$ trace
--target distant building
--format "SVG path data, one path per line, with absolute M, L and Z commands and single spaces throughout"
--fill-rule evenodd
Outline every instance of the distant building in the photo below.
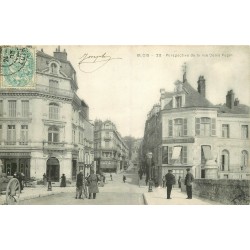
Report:
M 135 139 L 133 143 L 133 144 L 131 152 L 131 162 L 133 163 L 134 167 L 138 167 L 139 165 L 139 154 L 140 146 L 142 142 L 142 139 Z
M 85 101 L 79 98 L 77 94 L 78 85 L 75 70 L 68 60 L 66 51 L 60 51 L 60 47 L 54 52 L 54 56 L 50 56 L 42 51 L 37 51 L 36 64 L 36 89 L 13 89 L 9 91 L 5 89 L 0 89 L 0 158 L 3 163 L 3 172 L 8 175 L 12 175 L 19 171 L 24 173 L 27 178 L 34 177 L 41 180 L 44 173 L 54 182 L 59 182 L 60 176 L 64 173 L 67 179 L 75 179 L 78 169 L 83 169 L 86 163 L 90 166 L 93 162 L 93 126 L 89 121 L 89 108 Z
M 227 93 L 225 105 L 214 105 L 206 99 L 206 84 L 203 76 L 199 77 L 198 82 L 197 91 L 189 84 L 186 78 L 186 72 L 184 72 L 183 81 L 175 81 L 175 92 L 166 92 L 161 88 L 160 105 L 155 105 L 149 114 L 145 126 L 145 130 L 143 142 L 143 154 L 145 160 L 147 152 L 151 151 L 153 154 L 153 161 L 155 165 L 155 177 L 160 181 L 162 176 L 166 174 L 168 169 L 172 169 L 176 177 L 184 178 L 186 168 L 191 168 L 195 178 L 225 178 L 250 179 L 249 155 L 250 151 L 249 137 L 250 115 L 250 107 L 240 104 L 238 99 L 234 97 L 234 94 L 232 90 Z
M 94 147 L 95 157 L 97 172 L 118 172 L 126 168 L 128 164 L 129 151 L 127 146 L 123 140 L 119 132 L 118 132 L 114 123 L 108 120 L 104 121 L 96 120 L 94 124 Z

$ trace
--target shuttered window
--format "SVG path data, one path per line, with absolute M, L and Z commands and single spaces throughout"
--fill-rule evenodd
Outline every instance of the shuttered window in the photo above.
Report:
M 10 100 L 9 102 L 8 100 L 9 108 L 9 117 L 16 117 L 16 101 L 14 100 Z
M 28 143 L 28 125 L 21 125 L 20 138 L 20 145 L 27 145 Z
M 162 149 L 162 164 L 168 164 L 168 146 L 163 146 Z
M 187 136 L 187 119 L 183 119 L 183 136 Z
M 4 101 L 0 100 L 0 117 L 4 116 L 3 115 L 3 102 Z
M 187 146 L 183 146 L 182 149 L 181 157 L 182 157 L 181 161 L 183 164 L 187 164 Z
M 214 118 L 212 118 L 212 124 L 211 135 L 214 136 L 216 135 L 216 119 Z
M 29 101 L 28 101 L 24 100 L 26 101 L 21 101 L 22 111 L 22 117 L 28 117 L 29 115 Z
M 196 135 L 200 135 L 200 118 L 195 118 L 195 131 Z
M 173 135 L 173 121 L 171 120 L 169 120 L 169 127 L 168 125 L 169 132 L 169 136 L 172 137 Z
M 7 144 L 10 145 L 15 145 L 16 143 L 16 130 L 15 125 L 8 125 L 7 136 Z

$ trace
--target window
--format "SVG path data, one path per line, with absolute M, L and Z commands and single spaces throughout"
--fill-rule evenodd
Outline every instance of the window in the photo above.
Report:
M 211 146 L 207 145 L 203 145 L 202 147 L 201 145 L 201 165 L 205 165 L 207 160 L 211 160 L 212 158 Z
M 181 96 L 177 96 L 176 98 L 175 96 L 176 104 L 176 108 L 181 108 L 182 106 L 182 97 Z
M 227 150 L 223 150 L 222 152 L 221 159 L 221 170 L 224 171 L 229 171 L 229 152 Z
M 8 101 L 9 107 L 9 117 L 16 117 L 16 101 L 14 100 L 10 100 L 12 101 Z
M 21 125 L 20 141 L 20 145 L 27 145 L 28 143 L 28 125 Z
M 28 117 L 29 115 L 29 101 L 28 101 L 24 100 L 26 101 L 21 101 L 22 111 L 22 117 Z
M 169 120 L 169 127 L 168 125 L 169 131 L 169 137 L 173 136 L 173 130 L 174 132 L 174 136 L 176 137 L 187 136 L 187 119 L 178 118 L 178 119 L 173 120 L 175 121 Z
M 56 63 L 52 63 L 51 66 L 51 73 L 54 74 L 58 74 L 58 67 Z
M 174 133 L 175 137 L 179 137 L 182 136 L 182 119 L 175 119 L 174 122 Z
M 10 145 L 15 145 L 16 143 L 16 129 L 15 125 L 8 125 L 7 138 L 7 144 Z
M 76 131 L 74 130 L 72 130 L 72 139 L 74 145 L 76 141 Z
M 49 106 L 49 119 L 55 119 L 55 120 L 59 119 L 59 105 L 55 103 L 50 103 Z
M 162 149 L 162 164 L 168 164 L 168 147 L 167 146 L 163 146 Z
M 109 141 L 105 141 L 105 148 L 109 148 L 110 146 L 110 145 Z
M 241 165 L 242 171 L 243 169 L 248 167 L 248 152 L 245 150 L 243 150 L 241 154 Z
M 2 133 L 2 124 L 0 124 L 0 145 L 2 141 L 3 140 Z
M 229 138 L 229 125 L 227 124 L 222 124 L 222 137 L 225 138 Z
M 58 87 L 59 87 L 58 81 L 53 80 L 49 80 L 49 92 L 52 93 L 56 93 L 58 91 Z
M 3 115 L 3 102 L 4 101 L 0 100 L 0 117 L 4 116 Z
M 211 136 L 215 136 L 216 134 L 216 122 L 215 118 L 202 117 L 200 118 L 196 118 L 195 121 L 195 127 L 196 135 L 200 136 L 204 136 L 206 137 Z
M 48 143 L 58 143 L 59 141 L 59 129 L 55 126 L 51 126 L 50 128 L 49 126 L 48 133 Z
M 243 139 L 247 139 L 248 137 L 248 125 L 242 125 L 241 128 L 241 134 Z

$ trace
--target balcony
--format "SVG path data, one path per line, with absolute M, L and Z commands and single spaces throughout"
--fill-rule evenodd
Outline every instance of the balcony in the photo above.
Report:
M 112 139 L 111 136 L 106 136 L 108 135 L 104 136 L 104 140 L 107 141 L 111 140 Z
M 194 143 L 195 141 L 194 137 L 176 137 L 174 138 L 167 138 L 163 139 L 162 143 L 172 144 L 173 143 Z
M 64 150 L 65 142 L 50 142 L 44 141 L 43 143 L 43 147 L 44 149 L 53 150 Z

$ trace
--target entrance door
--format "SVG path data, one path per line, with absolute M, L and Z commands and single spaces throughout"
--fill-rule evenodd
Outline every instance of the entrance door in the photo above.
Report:
M 72 160 L 72 179 L 75 180 L 76 179 L 77 169 L 77 160 Z
M 52 157 L 47 160 L 47 165 L 46 174 L 48 178 L 48 180 L 54 181 L 55 182 L 59 182 L 60 167 L 58 159 L 54 157 Z

